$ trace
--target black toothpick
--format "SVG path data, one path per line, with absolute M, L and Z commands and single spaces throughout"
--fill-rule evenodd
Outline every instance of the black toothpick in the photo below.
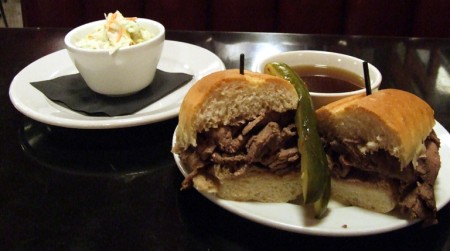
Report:
M 244 63 L 245 59 L 245 58 L 244 54 L 240 54 L 240 74 L 243 75 L 244 75 L 244 68 L 245 62 Z
M 370 95 L 372 93 L 370 83 L 370 77 L 369 73 L 368 64 L 365 60 L 363 63 L 364 78 L 366 91 L 366 95 Z

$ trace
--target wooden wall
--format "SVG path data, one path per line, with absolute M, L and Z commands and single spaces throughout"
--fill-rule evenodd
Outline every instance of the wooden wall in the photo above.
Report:
M 177 30 L 209 30 L 232 31 L 279 32 L 315 34 L 340 34 L 392 36 L 439 37 L 450 37 L 450 0 L 244 0 L 134 0 L 57 0 L 22 0 L 22 6 L 24 26 L 29 27 L 74 27 L 87 22 L 102 19 L 104 13 L 113 12 L 118 9 L 126 16 L 133 16 L 144 17 L 156 20 L 164 24 L 166 29 Z

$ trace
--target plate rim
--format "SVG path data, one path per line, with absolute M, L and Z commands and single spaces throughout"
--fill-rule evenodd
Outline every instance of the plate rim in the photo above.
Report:
M 220 199 L 212 195 L 195 190 L 212 202 L 226 210 L 243 218 L 271 228 L 282 230 L 295 233 L 317 236 L 340 237 L 356 237 L 374 235 L 398 230 L 415 224 L 421 221 L 420 219 L 411 220 L 399 218 L 389 214 L 383 214 L 356 207 L 344 206 L 344 211 L 348 208 L 366 213 L 365 214 L 385 217 L 387 221 L 394 221 L 395 224 L 387 225 L 375 228 L 371 227 L 363 229 L 361 228 L 357 229 L 345 228 L 338 229 L 338 227 L 334 228 L 324 229 L 313 225 L 313 227 L 288 224 L 280 222 L 275 219 L 268 219 L 260 215 L 251 214 L 245 207 L 254 206 L 260 204 L 264 206 L 278 206 L 282 204 L 286 205 L 292 203 L 270 203 L 248 202 L 243 202 Z M 441 164 L 441 170 L 444 166 L 446 172 L 450 172 L 450 157 L 443 158 L 443 153 L 445 150 L 450 152 L 450 133 L 436 120 L 433 128 L 441 142 L 440 152 Z M 443 188 L 448 192 L 445 198 L 440 198 L 436 205 L 438 211 L 450 202 L 450 184 Z M 187 176 L 187 170 L 184 169 L 179 158 L 178 154 L 173 153 L 174 159 L 179 170 L 183 176 Z M 440 171 L 437 180 L 440 184 L 445 184 L 442 172 Z M 172 141 L 172 148 L 176 140 L 176 134 L 177 126 L 174 131 Z M 301 204 L 295 206 L 303 207 Z M 444 158 L 447 162 L 443 162 Z
M 36 98 L 48 103 L 48 107 L 56 112 L 67 113 L 74 113 L 86 119 L 68 118 L 63 118 L 54 116 L 37 111 L 40 107 L 34 108 L 24 103 L 18 92 L 20 88 L 24 89 L 33 87 L 29 82 L 34 81 L 39 81 L 44 79 L 29 80 L 28 75 L 33 74 L 33 67 L 38 67 L 46 60 L 54 60 L 60 58 L 64 60 L 64 64 L 70 64 L 77 73 L 76 69 L 71 61 L 66 49 L 62 49 L 48 54 L 33 61 L 17 73 L 10 84 L 9 91 L 10 100 L 15 108 L 21 113 L 26 116 L 37 121 L 50 125 L 67 128 L 78 129 L 108 129 L 132 127 L 155 123 L 176 117 L 178 115 L 180 104 L 171 103 L 167 105 L 167 109 L 156 113 L 146 112 L 139 114 L 144 108 L 136 113 L 128 115 L 111 117 L 89 116 L 78 113 L 51 101 L 43 93 L 38 93 Z M 160 62 L 164 60 L 165 49 L 169 51 L 175 48 L 181 48 L 187 51 L 194 49 L 200 51 L 211 58 L 211 64 L 215 67 L 205 67 L 205 72 L 197 71 L 193 73 L 187 73 L 193 75 L 193 79 L 184 86 L 191 86 L 198 80 L 206 75 L 215 71 L 225 70 L 225 66 L 222 60 L 214 53 L 205 48 L 192 44 L 184 42 L 171 40 L 165 40 L 162 56 Z M 50 70 L 47 79 L 52 78 L 52 74 L 61 70 L 63 66 L 59 66 Z M 167 57 L 169 62 L 173 57 Z M 185 60 L 180 63 L 186 64 Z M 162 69 L 169 71 L 171 69 Z M 170 52 L 166 52 L 169 56 Z M 189 63 L 186 65 L 194 65 Z

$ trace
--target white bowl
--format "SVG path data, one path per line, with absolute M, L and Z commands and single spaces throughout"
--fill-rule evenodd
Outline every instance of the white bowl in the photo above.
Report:
M 292 67 L 304 65 L 322 65 L 331 67 L 342 68 L 358 75 L 364 79 L 363 63 L 364 61 L 358 58 L 343 54 L 323 51 L 302 50 L 300 51 L 292 51 L 279 53 L 268 57 L 256 63 L 253 71 L 260 72 L 264 72 L 264 68 L 267 63 L 274 62 L 282 62 Z M 366 92 L 365 88 L 358 90 L 349 92 L 329 93 L 310 92 L 310 93 L 315 109 L 317 109 L 327 104 L 346 97 Z M 376 67 L 369 63 L 368 64 L 370 83 L 372 92 L 377 91 L 381 83 L 382 75 Z
M 109 49 L 92 49 L 80 48 L 74 44 L 79 40 L 84 38 L 95 30 L 95 28 L 105 23 L 105 20 L 96 21 L 82 25 L 70 31 L 65 37 L 64 41 L 70 57 L 83 78 L 91 89 L 98 93 L 110 96 L 121 96 L 135 93 L 147 87 L 153 80 L 155 73 L 163 48 L 165 37 L 165 29 L 163 25 L 153 20 L 138 18 L 137 23 L 142 27 L 156 35 L 147 41 L 127 47 L 120 48 L 111 55 Z

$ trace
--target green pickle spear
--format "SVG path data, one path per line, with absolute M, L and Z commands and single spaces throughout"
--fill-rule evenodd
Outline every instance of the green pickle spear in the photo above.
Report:
M 265 65 L 264 73 L 280 77 L 290 82 L 294 87 L 299 97 L 298 106 L 295 117 L 295 121 L 299 137 L 298 144 L 299 151 L 301 155 L 301 176 L 304 204 L 314 203 L 314 207 L 315 217 L 320 218 L 325 214 L 330 196 L 330 191 L 331 187 L 330 174 L 328 167 L 327 160 L 317 129 L 317 120 L 308 89 L 304 82 L 289 66 L 284 63 L 273 62 Z

